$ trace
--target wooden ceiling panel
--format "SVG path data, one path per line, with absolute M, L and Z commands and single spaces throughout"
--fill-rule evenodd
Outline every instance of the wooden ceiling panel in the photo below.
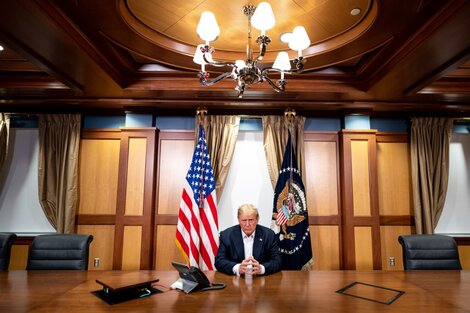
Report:
M 229 78 L 210 87 L 200 86 L 197 76 L 197 66 L 192 61 L 195 45 L 201 42 L 195 31 L 202 10 L 211 10 L 216 14 L 221 30 L 220 38 L 214 42 L 216 58 L 231 61 L 244 57 L 248 24 L 241 10 L 246 1 L 187 0 L 121 0 L 39 1 L 17 0 L 5 2 L 0 13 L 0 43 L 10 48 L 0 54 L 0 107 L 3 111 L 72 110 L 121 110 L 151 108 L 158 110 L 192 110 L 203 103 L 213 110 L 236 112 L 243 110 L 274 111 L 283 109 L 288 105 L 304 112 L 358 109 L 409 114 L 439 112 L 454 115 L 470 113 L 470 39 L 467 31 L 470 27 L 470 2 L 466 0 L 432 1 L 412 0 L 305 0 L 271 1 L 277 22 L 275 28 L 267 32 L 272 39 L 265 61 L 270 62 L 275 58 L 272 51 L 286 49 L 288 45 L 278 42 L 279 35 L 299 24 L 305 25 L 313 43 L 305 52 L 308 57 L 304 74 L 287 75 L 286 93 L 275 93 L 266 83 L 255 85 L 247 90 L 243 98 L 238 98 L 234 89 L 236 82 Z M 207 66 L 212 78 L 226 69 L 215 69 Z M 354 17 L 350 14 L 351 8 L 362 8 L 361 14 Z M 259 31 L 253 31 L 253 42 Z
M 166 33 L 168 29 L 178 23 L 182 18 L 191 13 L 196 8 L 200 6 L 205 1 L 193 1 L 181 0 L 165 1 L 149 0 L 145 1 L 133 0 L 127 0 L 127 4 L 131 12 L 143 23 L 157 31 L 164 33 Z M 179 39 L 186 38 L 184 34 L 175 38 Z
M 306 12 L 307 15 L 314 20 L 325 29 L 326 29 L 329 35 L 327 37 L 320 39 L 320 41 L 333 37 L 348 30 L 361 21 L 367 13 L 371 5 L 371 1 L 365 0 L 359 1 L 336 1 L 322 2 L 322 4 L 317 6 Z M 359 9 L 362 11 L 355 16 L 351 15 L 351 9 Z
M 129 10 L 143 23 L 157 31 L 176 40 L 195 46 L 201 42 L 196 33 L 196 29 L 201 13 L 205 11 L 210 11 L 214 13 L 218 22 L 221 32 L 220 37 L 213 43 L 219 50 L 245 52 L 247 36 L 247 19 L 243 12 L 243 6 L 247 3 L 242 0 L 225 2 L 217 1 L 143 1 L 127 0 Z M 272 6 L 276 20 L 276 26 L 267 32 L 272 40 L 269 49 L 278 51 L 288 49 L 286 44 L 279 40 L 280 35 L 285 32 L 292 31 L 295 26 L 301 25 L 305 27 L 311 38 L 312 42 L 320 42 L 345 32 L 359 22 L 367 12 L 371 0 L 351 1 L 281 1 L 273 2 Z M 362 8 L 362 12 L 356 16 L 349 14 L 352 8 Z M 257 38 L 258 30 L 253 30 L 252 38 Z
M 214 5 L 206 1 L 195 10 L 192 11 L 166 32 L 171 37 L 185 38 L 191 44 L 195 46 L 204 42 L 197 36 L 196 29 L 202 12 L 207 11 L 213 12 L 215 16 L 220 29 L 220 33 L 219 38 L 210 43 L 219 50 L 232 51 L 244 51 L 246 43 L 247 20 L 242 10 L 242 6 L 238 5 L 237 1 L 229 1 L 219 2 Z
M 25 58 L 3 44 L 3 49 L 0 53 L 0 72 L 5 72 L 3 73 L 10 72 L 40 72 L 41 70 L 35 65 L 30 62 Z

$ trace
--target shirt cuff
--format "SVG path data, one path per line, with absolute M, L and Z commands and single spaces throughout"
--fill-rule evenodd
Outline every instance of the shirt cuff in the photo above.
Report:
M 264 275 L 265 273 L 265 268 L 261 263 L 260 265 L 260 275 Z
M 239 268 L 241 264 L 239 263 L 240 264 L 236 264 L 232 269 L 234 275 L 240 276 L 239 269 Z

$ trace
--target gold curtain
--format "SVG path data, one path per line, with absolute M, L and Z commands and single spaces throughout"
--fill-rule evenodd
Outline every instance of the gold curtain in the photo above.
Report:
M 265 151 L 269 175 L 274 189 L 279 175 L 279 172 L 288 137 L 288 132 L 290 129 L 292 143 L 296 152 L 297 162 L 303 176 L 305 172 L 304 149 L 304 131 L 305 117 L 299 116 L 294 116 L 290 117 L 284 116 L 262 116 L 263 128 L 263 133 L 264 149 Z M 304 183 L 306 181 L 303 177 Z
M 438 222 L 444 206 L 448 183 L 449 167 L 449 147 L 453 124 L 453 119 L 449 118 L 416 118 L 412 120 L 411 137 L 411 156 L 412 186 L 415 218 L 416 234 L 432 234 Z
M 239 131 L 240 120 L 240 116 L 227 116 L 205 115 L 202 117 L 198 116 L 196 119 L 196 131 L 198 128 L 199 122 L 202 122 L 205 130 L 209 153 L 210 155 L 213 168 L 214 176 L 216 180 L 216 193 L 219 199 L 221 197 L 230 166 Z
M 78 202 L 78 168 L 80 136 L 80 115 L 66 114 L 45 114 L 39 116 L 39 156 L 38 165 L 39 199 L 42 207 L 48 220 L 58 233 L 73 233 L 75 230 L 75 218 Z
M 10 120 L 10 114 L 0 113 L 0 171 L 2 170 L 8 155 L 9 142 Z

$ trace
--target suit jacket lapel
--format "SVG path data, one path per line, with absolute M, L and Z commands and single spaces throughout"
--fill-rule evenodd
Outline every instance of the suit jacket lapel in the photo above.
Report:
M 263 238 L 261 230 L 257 225 L 256 229 L 255 236 L 253 244 L 253 257 L 257 260 L 259 261 L 260 260 L 263 244 Z
M 232 239 L 236 250 L 237 256 L 238 257 L 240 262 L 244 259 L 244 245 L 242 236 L 241 232 L 241 228 L 239 225 L 236 229 L 235 227 L 233 234 L 232 232 Z

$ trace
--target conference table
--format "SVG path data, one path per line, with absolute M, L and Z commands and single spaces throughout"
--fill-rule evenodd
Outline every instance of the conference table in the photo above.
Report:
M 178 278 L 178 271 L 10 271 L 0 273 L 0 312 L 63 312 L 67 313 L 82 312 L 185 312 L 198 313 L 207 312 L 242 313 L 259 312 L 359 312 L 363 313 L 370 312 L 470 312 L 470 271 L 312 271 L 308 272 L 296 271 L 283 271 L 272 275 L 249 278 L 230 276 L 217 272 L 206 272 L 210 282 L 221 282 L 226 284 L 226 288 L 221 290 L 201 291 L 187 293 L 169 288 Z M 106 280 L 111 278 L 118 278 L 124 281 L 149 280 L 160 279 L 152 286 L 162 292 L 149 296 L 111 305 L 105 302 L 91 292 L 103 289 L 95 280 Z M 392 295 L 395 300 L 390 304 L 384 304 Z M 350 285 L 344 294 L 336 292 Z

